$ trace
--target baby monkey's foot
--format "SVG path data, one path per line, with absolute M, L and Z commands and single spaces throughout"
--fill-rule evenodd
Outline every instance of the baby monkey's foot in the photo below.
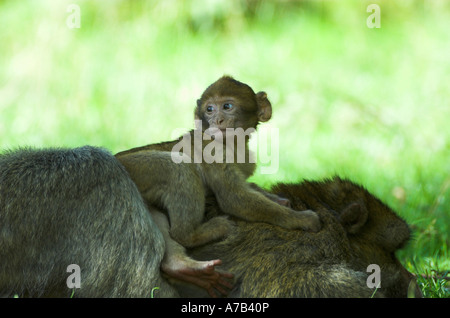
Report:
M 276 203 L 282 206 L 289 207 L 289 208 L 291 207 L 291 203 L 290 200 L 281 196 L 267 192 L 263 192 L 263 193 L 267 198 Z
M 274 201 L 280 205 L 287 207 L 291 207 L 291 205 L 290 200 L 282 197 L 277 196 L 277 199 Z
M 231 282 L 230 282 L 234 276 L 233 274 L 216 271 L 214 267 L 222 264 L 222 260 L 201 261 L 197 261 L 184 256 L 175 256 L 170 260 L 162 263 L 162 270 L 170 276 L 186 282 L 188 282 L 207 290 L 209 295 L 214 298 L 218 297 L 216 291 L 225 296 L 227 295 L 233 286 Z

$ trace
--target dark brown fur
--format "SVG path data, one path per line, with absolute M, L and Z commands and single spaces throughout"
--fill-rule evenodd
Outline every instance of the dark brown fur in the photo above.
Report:
M 322 229 L 316 233 L 284 229 L 280 227 L 262 223 L 250 223 L 236 220 L 237 227 L 225 240 L 189 251 L 197 260 L 219 257 L 223 260 L 223 270 L 229 271 L 235 274 L 237 284 L 230 297 L 371 297 L 375 291 L 367 286 L 366 281 L 370 273 L 365 272 L 369 264 L 378 264 L 381 268 L 381 288 L 375 293 L 375 297 L 406 297 L 408 288 L 413 276 L 400 263 L 395 256 L 395 251 L 399 249 L 408 241 L 410 234 L 407 224 L 387 206 L 362 187 L 348 181 L 337 178 L 320 182 L 311 182 L 307 181 L 297 184 L 277 184 L 271 191 L 289 199 L 294 209 L 313 209 L 319 214 L 323 225 Z M 183 286 L 179 288 L 182 296 L 201 296 L 203 292 Z M 209 213 L 213 215 L 221 214 L 214 202 L 209 202 Z M 413 291 L 417 297 L 421 296 L 420 290 L 413 286 Z

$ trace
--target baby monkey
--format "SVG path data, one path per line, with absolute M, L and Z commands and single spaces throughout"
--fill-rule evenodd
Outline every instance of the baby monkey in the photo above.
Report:
M 161 265 L 163 271 L 171 276 L 205 288 L 211 296 L 215 296 L 215 289 L 223 294 L 227 293 L 226 288 L 232 287 L 228 280 L 232 274 L 215 271 L 215 266 L 220 265 L 220 260 L 202 262 L 194 260 L 187 256 L 185 249 L 202 245 L 224 237 L 232 227 L 232 222 L 225 216 L 218 216 L 204 222 L 206 197 L 214 196 L 224 214 L 237 217 L 252 222 L 264 222 L 288 229 L 299 229 L 317 232 L 320 228 L 320 220 L 314 211 L 295 211 L 287 207 L 289 201 L 269 193 L 246 181 L 255 171 L 256 165 L 250 161 L 248 145 L 249 135 L 241 132 L 257 128 L 258 122 L 266 122 L 271 118 L 272 108 L 265 92 L 256 93 L 247 85 L 228 76 L 224 76 L 209 86 L 198 101 L 195 110 L 196 128 L 177 140 L 135 148 L 116 154 L 117 158 L 124 166 L 137 186 L 147 204 L 154 219 L 164 236 L 166 244 L 166 252 Z M 244 139 L 243 146 L 239 141 L 239 137 Z M 238 129 L 241 134 L 231 134 Z

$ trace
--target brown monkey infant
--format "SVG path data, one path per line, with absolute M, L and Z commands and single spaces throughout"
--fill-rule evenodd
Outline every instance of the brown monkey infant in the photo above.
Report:
M 311 210 L 295 211 L 286 206 L 288 201 L 266 192 L 255 185 L 246 181 L 254 172 L 256 165 L 250 159 L 248 145 L 249 133 L 256 128 L 259 122 L 266 122 L 271 118 L 272 108 L 265 92 L 255 93 L 249 86 L 225 75 L 208 87 L 197 102 L 195 112 L 196 128 L 177 140 L 144 146 L 119 153 L 115 156 L 124 166 L 137 186 L 165 239 L 166 251 L 161 266 L 163 271 L 171 276 L 197 285 L 206 289 L 211 296 L 215 296 L 214 288 L 223 294 L 227 293 L 226 288 L 232 287 L 227 278 L 233 278 L 232 274 L 215 271 L 215 266 L 220 265 L 220 260 L 201 262 L 189 258 L 184 249 L 202 245 L 208 242 L 222 238 L 232 229 L 232 224 L 227 217 L 219 216 L 204 222 L 206 197 L 215 196 L 221 210 L 226 214 L 254 222 L 263 222 L 289 229 L 299 229 L 311 231 L 319 231 L 321 225 L 317 214 Z

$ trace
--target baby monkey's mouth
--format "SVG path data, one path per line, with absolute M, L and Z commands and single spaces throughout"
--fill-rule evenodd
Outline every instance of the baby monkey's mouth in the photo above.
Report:
M 205 133 L 209 135 L 213 135 L 222 134 L 222 136 L 225 136 L 226 134 L 227 128 L 211 127 L 209 127 L 209 128 L 205 130 Z M 232 131 L 234 131 L 234 129 L 232 128 L 228 128 Z

